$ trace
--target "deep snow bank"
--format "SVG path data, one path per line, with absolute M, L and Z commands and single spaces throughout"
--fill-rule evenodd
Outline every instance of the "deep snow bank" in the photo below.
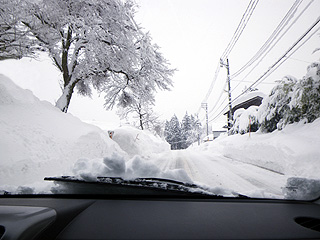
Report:
M 260 133 L 255 133 L 240 135 L 238 134 L 230 136 L 226 136 L 200 146 L 202 150 L 214 153 L 219 152 L 224 156 L 235 160 L 251 164 L 290 176 L 295 176 L 309 178 L 319 178 L 320 166 L 320 119 L 318 119 L 312 123 L 307 124 L 299 123 L 289 125 L 281 131 L 277 130 L 271 133 L 266 134 Z
M 136 155 L 142 155 L 149 158 L 156 154 L 161 153 L 166 151 L 170 151 L 170 144 L 160 138 L 155 136 L 150 132 L 146 130 L 142 131 L 138 129 L 128 126 L 123 126 L 125 127 L 118 128 L 114 130 L 113 140 L 118 143 L 121 148 L 132 157 Z
M 156 177 L 173 179 L 185 182 L 192 182 L 185 170 L 179 169 L 169 169 L 163 170 L 157 165 L 158 161 L 166 161 L 166 159 L 162 159 L 162 155 L 171 155 L 170 145 L 158 137 L 155 137 L 150 131 L 142 131 L 130 126 L 124 126 L 114 130 L 113 139 L 127 155 L 125 156 L 114 152 L 111 156 L 95 159 L 80 159 L 74 164 L 73 174 L 81 177 L 85 179 L 89 179 L 96 176 L 121 177 L 127 179 L 131 179 L 139 177 Z
M 3 185 L 8 184 L 12 185 L 27 184 L 38 181 L 42 181 L 45 176 L 66 174 L 70 174 L 72 166 L 79 158 L 86 158 L 90 159 L 105 156 L 110 156 L 114 152 L 123 154 L 119 146 L 110 139 L 107 134 L 102 131 L 97 127 L 82 122 L 78 119 L 69 114 L 65 114 L 46 101 L 41 101 L 33 95 L 31 91 L 22 89 L 14 84 L 11 80 L 2 75 L 0 75 L 0 166 L 0 183 Z
M 63 113 L 46 101 L 41 101 L 33 95 L 31 91 L 22 89 L 14 84 L 11 80 L 0 74 L 0 190 L 11 190 L 20 185 L 36 187 L 36 192 L 43 190 L 48 191 L 47 183 L 43 184 L 43 178 L 47 176 L 74 175 L 86 178 L 101 176 L 111 176 L 127 178 L 144 177 L 167 177 L 182 181 L 191 181 L 185 172 L 169 170 L 161 171 L 154 162 L 160 152 L 170 151 L 169 145 L 160 139 L 155 137 L 151 133 L 127 127 L 115 129 L 114 141 L 110 139 L 107 132 L 95 126 L 83 122 L 71 115 Z

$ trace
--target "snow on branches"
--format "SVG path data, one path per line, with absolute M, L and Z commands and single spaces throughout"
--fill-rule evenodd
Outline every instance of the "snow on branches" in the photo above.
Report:
M 281 130 L 285 125 L 296 122 L 302 121 L 306 123 L 312 122 L 316 119 L 320 117 L 320 63 L 317 62 L 310 65 L 307 70 L 307 74 L 302 79 L 298 80 L 290 76 L 287 76 L 280 81 L 278 85 L 273 88 L 269 97 L 263 100 L 262 104 L 259 109 L 259 121 L 261 124 L 261 130 L 267 132 L 271 132 L 277 129 Z
M 94 87 L 98 92 L 105 92 L 105 107 L 110 110 L 116 103 L 130 99 L 134 102 L 137 97 L 154 100 L 152 93 L 158 89 L 168 90 L 172 83 L 171 78 L 175 70 L 169 68 L 169 63 L 163 58 L 157 46 L 151 43 L 151 37 L 143 32 L 141 27 L 135 23 L 134 18 L 135 5 L 131 1 L 111 0 L 58 0 L 54 1 L 48 0 L 32 1 L 30 0 L 24 9 L 26 13 L 21 22 L 33 35 L 40 47 L 47 52 L 55 65 L 62 74 L 62 96 L 56 101 L 56 106 L 66 113 L 75 88 L 81 95 L 90 96 Z M 127 104 L 123 102 L 119 106 Z
M 31 57 L 35 56 L 35 52 L 38 48 L 35 43 L 35 41 L 30 32 L 28 28 L 27 28 L 21 23 L 21 19 L 25 16 L 26 12 L 22 10 L 25 6 L 25 2 L 20 0 L 10 0 L 12 1 L 4 0 L 0 0 L 0 61 L 10 59 L 20 59 L 23 57 Z
M 230 132 L 233 134 L 244 134 L 250 132 L 256 132 L 259 128 L 261 132 L 271 132 L 277 129 L 280 130 L 284 128 L 287 124 L 298 122 L 310 123 L 320 117 L 320 62 L 313 62 L 307 69 L 307 74 L 301 79 L 297 79 L 291 76 L 285 76 L 271 91 L 268 97 L 264 98 L 261 105 L 258 107 L 252 106 L 247 109 L 240 109 L 235 112 L 234 117 L 233 127 Z
M 166 121 L 164 135 L 167 142 L 171 145 L 171 149 L 174 150 L 180 149 L 184 149 L 188 148 L 191 144 L 199 140 L 202 134 L 202 130 L 200 120 L 192 115 L 190 115 L 190 116 L 186 113 L 182 120 L 181 124 L 176 115 L 173 116 L 170 121 Z

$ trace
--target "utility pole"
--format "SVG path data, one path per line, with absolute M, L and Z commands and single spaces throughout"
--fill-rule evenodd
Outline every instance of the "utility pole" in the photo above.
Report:
M 206 103 L 201 103 L 201 106 L 204 110 L 205 108 L 206 114 L 206 133 L 207 139 L 209 134 L 208 127 L 208 104 Z
M 230 128 L 231 130 L 233 120 L 232 105 L 231 100 L 232 102 L 231 95 L 231 91 L 230 76 L 229 61 L 227 57 L 226 62 L 225 64 L 221 58 L 220 61 L 220 66 L 222 67 L 226 67 L 227 71 L 227 75 L 228 89 L 229 111 L 227 118 L 228 116 L 228 135 L 230 135 Z

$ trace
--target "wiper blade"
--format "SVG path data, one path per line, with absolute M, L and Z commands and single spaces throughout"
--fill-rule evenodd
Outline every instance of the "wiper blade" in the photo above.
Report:
M 60 177 L 47 177 L 43 180 L 50 181 L 54 181 L 56 185 L 51 191 L 56 194 L 99 194 L 116 195 L 120 194 L 131 195 L 170 195 L 203 196 L 207 196 L 219 198 L 224 196 L 216 195 L 204 188 L 195 184 L 187 183 L 169 179 L 157 178 L 138 178 L 130 180 L 126 180 L 118 177 L 101 177 L 85 179 L 72 176 L 62 176 Z

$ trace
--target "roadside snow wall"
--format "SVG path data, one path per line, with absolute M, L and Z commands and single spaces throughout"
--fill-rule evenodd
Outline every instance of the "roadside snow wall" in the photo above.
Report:
M 306 124 L 298 123 L 288 125 L 281 131 L 277 130 L 271 133 L 249 133 L 242 135 L 238 134 L 230 136 L 221 137 L 206 145 L 201 146 L 203 150 L 215 153 L 220 153 L 224 156 L 234 160 L 244 162 L 290 176 L 295 176 L 309 178 L 319 178 L 320 166 L 320 118 L 311 123 Z
M 51 176 L 72 175 L 87 178 L 102 176 L 130 178 L 143 177 L 160 177 L 192 182 L 184 170 L 170 170 L 162 171 L 155 162 L 158 158 L 157 154 L 170 151 L 170 146 L 161 139 L 154 136 L 149 132 L 127 127 L 120 128 L 115 130 L 114 140 L 110 139 L 108 133 L 95 126 L 83 122 L 70 114 L 63 113 L 49 102 L 41 101 L 33 95 L 31 91 L 22 89 L 14 84 L 11 80 L 0 74 L 0 180 L 0 190 L 7 190 L 15 192 L 18 186 L 27 186 L 32 188 L 20 188 L 22 193 L 27 189 L 29 193 L 42 191 L 49 192 L 51 183 L 43 182 L 44 177 Z
M 0 168 L 0 184 L 4 185 L 8 184 L 12 185 L 27 184 L 38 181 L 43 181 L 44 176 L 52 176 L 66 174 L 70 174 L 72 166 L 79 158 L 86 158 L 90 159 L 105 156 L 110 156 L 114 152 L 124 154 L 117 144 L 110 139 L 107 134 L 102 131 L 97 127 L 82 122 L 77 118 L 69 114 L 65 114 L 48 102 L 40 100 L 33 95 L 31 91 L 22 89 L 14 84 L 11 80 L 2 75 L 0 75 Z

